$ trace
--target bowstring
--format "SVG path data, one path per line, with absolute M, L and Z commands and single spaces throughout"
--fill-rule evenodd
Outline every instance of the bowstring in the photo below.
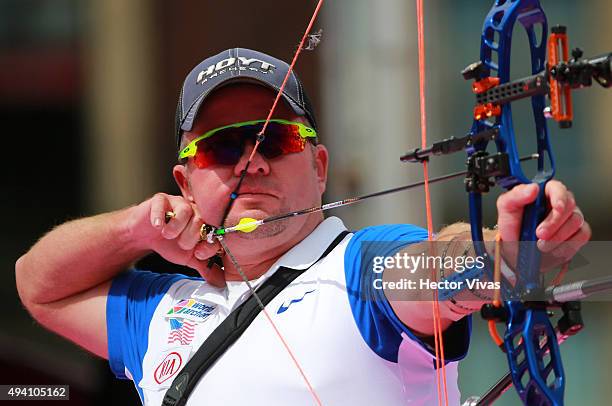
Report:
M 421 138 L 422 148 L 427 148 L 427 141 L 426 86 L 424 27 L 424 21 L 423 0 L 416 0 L 418 57 L 420 118 Z M 438 293 L 434 289 L 432 307 L 436 364 L 436 380 L 438 396 L 438 404 L 442 406 L 442 399 L 444 399 L 444 404 L 448 406 L 448 396 L 445 365 L 445 359 Z M 430 190 L 429 185 L 428 160 L 423 160 L 423 171 L 427 222 L 428 238 L 430 249 L 430 253 L 434 253 L 433 232 L 433 226 Z M 437 273 L 435 269 L 432 271 L 432 275 L 437 281 Z
M 257 135 L 256 141 L 243 170 L 242 170 L 237 184 L 230 195 L 230 198 L 221 219 L 220 226 L 224 226 L 230 211 L 239 193 L 240 188 L 246 176 L 249 167 L 253 160 L 259 146 L 265 140 L 265 132 L 274 113 L 301 52 L 323 4 L 324 0 L 319 0 L 304 34 L 294 54 L 291 64 L 277 93 L 275 99 L 263 125 L 261 130 Z M 297 368 L 316 404 L 321 406 L 322 404 L 320 399 L 290 347 L 266 310 L 263 303 L 236 259 L 225 242 L 223 240 L 223 236 L 216 236 L 223 249 L 247 286 L 253 296 L 256 300 L 264 315 L 280 340 L 294 364 Z
M 302 378 L 306 384 L 317 405 L 321 406 L 322 405 L 321 401 L 306 375 L 297 358 L 278 328 L 271 318 L 259 296 L 256 292 L 245 273 L 243 271 L 238 262 L 229 249 L 222 238 L 218 241 L 230 258 L 231 261 L 248 287 L 275 333 L 283 345 L 294 364 L 297 368 Z
M 279 101 L 283 93 L 287 83 L 293 71 L 298 58 L 304 48 L 304 45 L 315 22 L 324 1 L 325 0 L 319 0 L 308 25 L 295 52 L 289 68 L 277 93 L 271 108 L 260 131 L 257 135 L 256 141 L 244 169 L 241 172 L 240 178 L 235 188 L 230 195 L 230 199 L 224 212 L 220 226 L 224 226 L 228 215 L 238 195 L 239 191 L 248 169 L 253 160 L 259 146 L 265 139 L 265 133 L 276 109 Z

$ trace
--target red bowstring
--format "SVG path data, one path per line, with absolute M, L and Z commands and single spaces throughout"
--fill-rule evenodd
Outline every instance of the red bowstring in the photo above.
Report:
M 265 132 L 274 113 L 278 103 L 282 95 L 287 82 L 288 82 L 290 76 L 293 71 L 298 58 L 302 50 L 310 32 L 315 22 L 321 8 L 323 4 L 324 0 L 319 0 L 309 23 L 295 53 L 289 68 L 280 87 L 275 99 L 262 128 L 258 135 L 255 145 L 249 157 L 248 162 L 251 162 L 260 143 L 263 139 L 260 138 L 265 136 Z
M 425 86 L 426 81 L 425 60 L 424 31 L 424 23 L 423 0 L 416 0 L 418 54 L 420 118 L 422 149 L 427 147 L 426 107 Z M 448 397 L 445 366 L 445 361 L 443 339 L 438 295 L 436 290 L 434 290 L 432 312 L 433 312 L 434 336 L 436 363 L 436 379 L 438 395 L 438 404 L 442 405 L 442 391 L 443 391 L 445 404 L 448 405 Z M 433 252 L 433 225 L 429 184 L 428 163 L 425 159 L 423 163 L 424 182 L 428 239 L 430 242 L 430 252 Z M 434 279 L 437 280 L 436 271 L 433 269 Z
M 277 327 L 264 307 L 263 312 L 265 316 L 268 320 L 275 332 L 277 336 L 280 340 L 294 363 L 307 386 L 309 391 L 313 397 L 315 401 L 318 406 L 322 406 L 322 402 L 311 384 L 305 373 L 298 360 L 291 349 L 288 343 Z
M 259 145 L 263 140 L 264 134 L 270 121 L 272 118 L 278 103 L 282 95 L 287 82 L 292 72 L 306 40 L 316 20 L 324 0 L 319 0 L 305 32 L 295 53 L 289 68 L 278 91 L 273 104 L 263 125 L 262 129 L 258 134 L 256 142 L 247 162 L 247 167 L 252 161 Z M 295 356 L 288 343 L 284 338 L 280 331 L 277 327 L 264 308 L 263 312 L 272 327 L 284 346 L 290 357 L 300 373 L 317 405 L 322 406 L 321 401 L 306 375 L 298 360 Z

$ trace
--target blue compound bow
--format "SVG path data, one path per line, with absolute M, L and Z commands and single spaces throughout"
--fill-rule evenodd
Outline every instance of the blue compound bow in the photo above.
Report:
M 553 118 L 563 128 L 570 128 L 572 119 L 571 90 L 591 85 L 593 78 L 604 87 L 611 87 L 612 53 L 589 59 L 582 59 L 582 51 L 576 49 L 569 60 L 565 27 L 554 27 L 549 41 L 546 16 L 538 0 L 497 0 L 486 17 L 481 37 L 480 60 L 468 66 L 462 73 L 465 79 L 474 80 L 472 88 L 477 97 L 473 124 L 469 134 L 461 138 L 452 138 L 438 142 L 427 148 L 418 148 L 402 156 L 401 161 L 420 162 L 434 155 L 441 155 L 466 150 L 468 154 L 466 188 L 468 193 L 471 230 L 477 256 L 487 258 L 487 270 L 491 276 L 492 262 L 487 255 L 483 241 L 482 196 L 496 183 L 508 190 L 519 184 L 536 183 L 539 188 L 537 199 L 525 209 L 520 234 L 520 244 L 515 270 L 518 277 L 512 292 L 521 292 L 520 298 L 506 289 L 505 299 L 501 308 L 490 305 L 483 307 L 482 314 L 486 319 L 505 322 L 507 327 L 503 340 L 503 349 L 507 354 L 511 380 L 525 405 L 563 405 L 565 378 L 557 339 L 577 332 L 582 326 L 579 303 L 575 302 L 562 305 L 564 315 L 555 331 L 550 321 L 547 308 L 559 304 L 544 301 L 540 272 L 540 254 L 536 245 L 536 229 L 547 213 L 544 191 L 547 183 L 555 174 L 555 163 L 549 140 L 546 118 Z M 511 101 L 530 98 L 535 122 L 535 131 L 538 159 L 537 172 L 533 178 L 528 178 L 523 171 L 513 127 Z M 511 47 L 513 30 L 518 21 L 525 29 L 529 41 L 532 75 L 518 80 L 510 80 Z M 488 404 L 499 396 L 510 384 L 510 379 L 506 377 L 478 404 Z M 491 140 L 496 145 L 496 153 L 486 152 Z M 546 106 L 546 96 L 550 98 L 551 106 Z

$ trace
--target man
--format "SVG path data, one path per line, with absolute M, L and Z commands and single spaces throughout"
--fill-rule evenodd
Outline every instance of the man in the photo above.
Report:
M 409 225 L 379 226 L 344 235 L 345 228 L 339 219 L 312 214 L 262 226 L 250 233 L 235 233 L 225 236 L 226 250 L 220 249 L 219 241 L 202 241 L 200 230 L 203 224 L 232 226 L 244 218 L 260 219 L 319 204 L 327 181 L 328 151 L 317 141 L 314 114 L 297 77 L 293 73 L 264 139 L 247 168 L 258 127 L 268 113 L 288 65 L 263 53 L 244 49 L 232 49 L 204 60 L 189 73 L 183 85 L 177 113 L 177 143 L 183 162 L 172 169 L 182 196 L 158 194 L 134 207 L 62 224 L 45 236 L 15 264 L 17 285 L 23 304 L 40 323 L 108 361 L 117 377 L 132 379 L 145 405 L 159 405 L 173 380 L 214 329 L 252 294 L 240 275 L 242 271 L 256 289 L 275 273 L 296 269 L 305 271 L 267 304 L 268 314 L 302 369 L 303 379 L 262 312 L 201 379 L 189 397 L 189 404 L 313 404 L 313 394 L 324 404 L 436 404 L 435 364 L 432 353 L 433 322 L 430 302 L 388 300 L 381 292 L 362 285 L 361 242 L 371 240 L 401 242 L 396 249 L 427 239 L 423 229 Z M 540 240 L 586 242 L 590 237 L 590 229 L 577 208 L 572 194 L 559 182 L 549 182 L 546 192 L 552 210 L 537 232 Z M 455 363 L 466 354 L 469 335 L 469 318 L 463 317 L 478 308 L 468 293 L 464 301 L 440 303 L 446 353 L 450 403 L 459 403 Z M 503 240 L 516 241 L 524 207 L 536 198 L 537 186 L 519 186 L 498 198 L 498 226 Z M 153 250 L 172 263 L 188 266 L 198 271 L 204 279 L 125 269 Z M 459 224 L 443 229 L 436 238 L 450 242 L 448 255 L 461 255 L 452 244 L 465 239 L 468 226 Z M 224 212 L 244 170 L 244 180 L 222 225 Z M 207 261 L 216 256 L 222 268 Z M 313 386 L 310 394 L 304 378 Z

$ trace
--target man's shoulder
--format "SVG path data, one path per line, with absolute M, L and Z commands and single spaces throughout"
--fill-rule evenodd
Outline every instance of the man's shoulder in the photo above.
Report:
M 413 242 L 421 241 L 427 238 L 427 230 L 415 225 L 397 223 L 399 224 L 383 224 L 368 226 L 354 232 L 353 242 L 362 241 L 402 241 L 406 242 L 415 241 Z
M 193 292 L 203 286 L 209 286 L 202 278 L 198 278 L 176 273 L 160 273 L 137 269 L 130 269 L 114 278 L 110 294 L 118 296 L 126 296 L 139 299 L 147 299 L 153 297 L 183 295 L 189 292 Z

